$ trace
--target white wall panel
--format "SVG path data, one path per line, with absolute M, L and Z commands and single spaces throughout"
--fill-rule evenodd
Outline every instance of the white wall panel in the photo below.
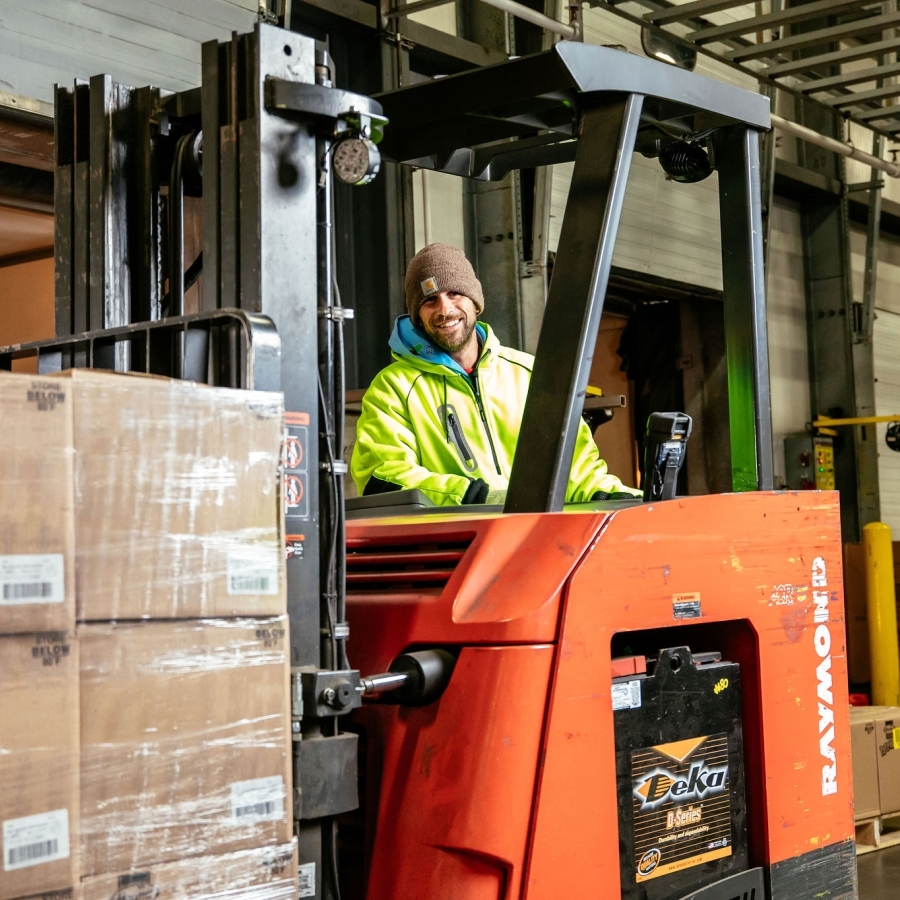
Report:
M 465 249 L 463 188 L 465 183 L 461 177 L 420 169 L 413 174 L 414 219 L 416 252 L 429 243 L 439 242 Z
M 803 432 L 811 417 L 806 305 L 799 207 L 787 201 L 776 200 L 772 210 L 769 258 L 767 272 L 767 318 L 771 389 L 774 463 L 775 475 L 784 477 L 785 471 L 783 439 L 788 435 Z
M 633 158 L 613 263 L 631 270 L 708 288 L 721 289 L 722 281 L 717 178 L 715 174 L 705 181 L 694 185 L 686 185 L 667 180 L 658 162 L 636 154 Z M 556 251 L 571 177 L 572 163 L 554 167 L 549 248 Z
M 54 82 L 69 84 L 76 78 L 86 79 L 95 74 L 106 73 L 118 81 L 134 86 L 152 85 L 179 91 L 201 84 L 200 45 L 207 40 L 228 38 L 232 31 L 249 32 L 258 18 L 258 0 L 65 0 L 43 0 L 39 3 L 6 2 L 0 3 L 0 88 L 6 92 L 52 103 Z

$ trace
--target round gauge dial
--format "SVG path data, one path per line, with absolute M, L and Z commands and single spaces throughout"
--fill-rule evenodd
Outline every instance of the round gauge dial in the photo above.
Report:
M 367 184 L 374 178 L 379 169 L 381 160 L 379 151 L 374 143 L 367 139 L 359 137 L 346 137 L 335 146 L 333 154 L 333 165 L 336 176 L 343 182 L 356 185 Z

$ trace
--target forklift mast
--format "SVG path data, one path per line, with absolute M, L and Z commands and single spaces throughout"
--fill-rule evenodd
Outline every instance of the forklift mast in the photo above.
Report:
M 614 49 L 564 42 L 543 53 L 368 98 L 335 88 L 330 58 L 313 39 L 259 23 L 253 33 L 203 45 L 202 87 L 178 93 L 119 85 L 103 74 L 56 92 L 56 338 L 0 350 L 0 368 L 32 356 L 41 374 L 79 365 L 145 372 L 235 387 L 283 390 L 287 414 L 284 477 L 294 745 L 294 805 L 301 866 L 315 872 L 315 897 L 338 897 L 336 820 L 359 807 L 357 760 L 366 760 L 364 873 L 353 896 L 446 898 L 596 896 L 619 878 L 612 710 L 607 709 L 610 655 L 705 661 L 704 649 L 719 651 L 741 666 L 743 722 L 762 735 L 746 749 L 748 846 L 733 858 L 751 864 L 771 900 L 803 900 L 832 882 L 834 900 L 855 897 L 848 773 L 802 811 L 788 803 L 801 776 L 774 772 L 774 757 L 789 747 L 788 701 L 778 693 L 775 718 L 762 702 L 770 685 L 784 676 L 804 722 L 815 715 L 817 643 L 774 637 L 781 611 L 757 603 L 760 582 L 807 579 L 827 557 L 832 594 L 841 597 L 836 501 L 757 494 L 772 489 L 772 452 L 757 138 L 769 125 L 768 98 Z M 343 442 L 342 323 L 352 316 L 335 291 L 331 185 L 340 146 L 356 142 L 341 178 L 363 184 L 377 173 L 379 151 L 397 162 L 478 179 L 498 180 L 512 169 L 574 161 L 574 171 L 504 512 L 524 515 L 415 516 L 345 523 Z M 587 504 L 579 516 L 561 513 L 633 152 L 658 158 L 669 175 L 685 182 L 718 172 L 733 485 L 740 494 L 677 501 L 619 508 Z M 834 683 L 835 751 L 843 766 L 849 743 L 842 655 L 827 656 Z M 202 254 L 185 260 L 185 198 L 202 197 Z M 580 775 L 590 807 L 571 836 L 565 833 Z M 715 530 L 687 577 L 673 562 Z M 639 900 L 662 900 L 661 878 L 628 895 Z M 831 610 L 829 642 L 842 640 L 842 608 Z M 185 293 L 201 277 L 198 309 L 185 310 Z M 795 684 L 800 651 L 813 687 Z M 791 561 L 769 561 L 767 552 L 783 544 Z M 795 759 L 797 772 L 809 761 L 803 737 Z M 495 769 L 511 745 L 514 765 Z

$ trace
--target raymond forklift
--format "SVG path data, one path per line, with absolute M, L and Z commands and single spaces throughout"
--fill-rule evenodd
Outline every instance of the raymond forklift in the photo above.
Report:
M 310 39 L 261 24 L 253 34 L 203 46 L 203 87 L 176 94 L 115 84 L 106 75 L 57 89 L 56 250 L 57 338 L 0 351 L 0 364 L 35 356 L 41 373 L 79 365 L 148 372 L 236 387 L 284 390 L 287 413 L 284 480 L 295 749 L 294 800 L 304 897 L 364 897 L 368 900 L 594 900 L 851 900 L 857 898 L 838 502 L 835 492 L 773 492 L 757 136 L 770 125 L 767 98 L 610 48 L 563 42 L 546 52 L 369 98 L 336 89 L 329 57 Z M 344 501 L 342 323 L 352 316 L 334 290 L 331 178 L 362 184 L 376 176 L 381 152 L 391 160 L 472 178 L 499 179 L 512 169 L 574 160 L 574 172 L 505 507 L 433 508 L 414 490 Z M 657 158 L 671 178 L 689 183 L 718 172 L 734 494 L 678 498 L 674 489 L 691 425 L 682 414 L 653 415 L 647 429 L 645 501 L 563 502 L 633 152 Z M 203 254 L 185 260 L 184 200 L 203 196 Z M 202 272 L 200 310 L 185 315 L 184 294 Z

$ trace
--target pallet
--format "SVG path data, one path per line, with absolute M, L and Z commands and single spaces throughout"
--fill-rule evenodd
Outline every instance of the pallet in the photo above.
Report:
M 900 813 L 895 813 L 888 816 L 881 816 L 855 822 L 856 852 L 860 855 L 888 847 L 900 845 Z

